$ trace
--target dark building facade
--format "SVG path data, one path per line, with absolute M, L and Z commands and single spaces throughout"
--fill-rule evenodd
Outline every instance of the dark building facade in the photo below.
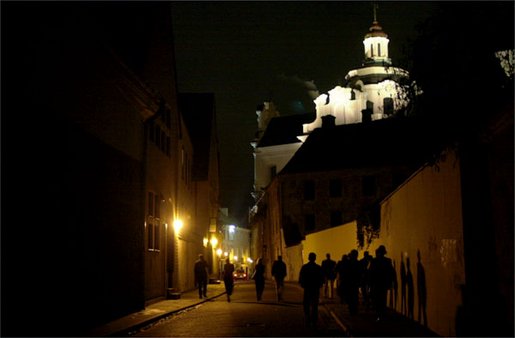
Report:
M 175 253 L 174 242 L 166 240 L 167 224 L 171 223 L 177 194 L 174 184 L 177 170 L 178 125 L 180 121 L 177 109 L 173 52 L 169 3 L 84 3 L 56 2 L 48 3 L 2 3 L 2 45 L 3 49 L 2 110 L 2 336 L 78 336 L 94 326 L 143 308 L 148 299 L 165 296 L 168 278 L 173 279 L 174 266 L 165 266 L 167 253 Z M 28 305 L 32 314 L 29 326 L 26 321 Z M 56 311 L 61 319 L 56 324 Z M 179 258 L 171 257 L 173 263 Z

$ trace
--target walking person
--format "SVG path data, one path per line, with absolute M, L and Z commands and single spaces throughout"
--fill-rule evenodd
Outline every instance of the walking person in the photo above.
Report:
M 370 281 L 369 270 L 372 258 L 368 251 L 364 251 L 364 257 L 360 261 L 361 276 L 360 287 L 363 299 L 362 298 L 364 307 L 368 310 L 370 307 Z
M 326 253 L 326 259 L 322 261 L 321 267 L 323 271 L 324 277 L 324 294 L 325 298 L 334 299 L 334 284 L 336 277 L 336 262 L 331 259 L 330 253 Z
M 312 251 L 308 256 L 309 262 L 303 265 L 300 271 L 299 278 L 299 283 L 304 290 L 303 305 L 304 312 L 307 325 L 316 328 L 318 320 L 318 310 L 320 290 L 324 282 L 323 272 L 321 266 L 316 263 L 316 254 Z
M 258 258 L 252 278 L 255 282 L 257 301 L 261 301 L 265 285 L 265 266 L 262 261 L 262 258 Z
M 387 294 L 389 289 L 391 289 L 393 285 L 393 276 L 395 272 L 390 258 L 385 257 L 387 252 L 385 246 L 381 245 L 376 251 L 376 257 L 372 260 L 370 268 L 371 290 L 373 302 L 377 315 L 377 321 L 383 320 L 386 310 Z
M 337 263 L 335 268 L 337 275 L 338 279 L 337 280 L 337 291 L 340 298 L 340 303 L 342 304 L 346 301 L 345 298 L 345 274 L 346 266 L 348 262 L 348 256 L 345 254 L 343 254 L 341 260 Z
M 271 273 L 274 278 L 276 286 L 277 301 L 279 302 L 282 301 L 282 297 L 284 288 L 284 281 L 285 277 L 287 274 L 287 270 L 286 265 L 283 261 L 281 255 L 279 255 L 277 259 L 273 264 Z
M 194 265 L 194 273 L 195 285 L 198 287 L 199 297 L 201 300 L 203 296 L 207 298 L 208 270 L 208 265 L 204 258 L 203 254 L 199 254 L 197 260 Z
M 235 269 L 234 264 L 231 263 L 229 258 L 227 258 L 223 268 L 223 278 L 226 292 L 227 296 L 227 301 L 229 302 L 231 301 L 230 297 L 232 294 L 234 286 L 234 282 L 233 275 Z
M 358 251 L 354 249 L 349 253 L 349 258 L 344 273 L 346 280 L 345 286 L 346 288 L 345 295 L 346 293 L 346 300 L 349 307 L 349 311 L 351 315 L 355 315 L 358 313 L 359 293 L 359 289 L 361 274 L 360 266 L 357 259 L 358 255 Z

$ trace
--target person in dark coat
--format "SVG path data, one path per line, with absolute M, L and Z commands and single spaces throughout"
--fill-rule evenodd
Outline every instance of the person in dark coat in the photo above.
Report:
M 376 257 L 372 260 L 370 268 L 370 276 L 372 299 L 377 315 L 377 321 L 382 320 L 386 312 L 387 293 L 393 286 L 393 276 L 395 272 L 390 258 L 385 257 L 386 253 L 386 249 L 384 245 L 381 245 L 376 251 Z
M 345 254 L 343 254 L 341 260 L 337 262 L 335 269 L 337 274 L 337 289 L 338 295 L 340 298 L 340 303 L 343 303 L 342 304 L 346 301 L 345 298 L 345 272 L 346 266 L 348 262 L 348 256 Z
M 198 288 L 199 298 L 207 297 L 208 272 L 208 265 L 204 258 L 203 254 L 199 254 L 197 260 L 194 265 L 194 272 L 195 284 Z
M 336 262 L 331 259 L 330 253 L 326 253 L 326 259 L 322 261 L 321 265 L 324 275 L 324 296 L 331 299 L 334 298 L 334 284 L 336 277 Z
M 234 264 L 231 263 L 229 258 L 227 258 L 223 268 L 223 278 L 226 292 L 227 296 L 227 301 L 229 302 L 231 301 L 230 297 L 232 294 L 234 286 L 234 281 L 233 274 L 235 269 Z
M 344 272 L 345 280 L 345 295 L 346 301 L 349 307 L 349 311 L 351 315 L 356 315 L 358 312 L 359 294 L 359 290 L 361 275 L 361 271 L 359 262 L 357 259 L 358 255 L 358 251 L 354 249 L 349 254 L 348 262 L 345 266 Z
M 370 255 L 368 251 L 364 251 L 364 257 L 360 261 L 361 276 L 360 287 L 363 299 L 363 304 L 368 310 L 370 306 L 370 285 L 369 268 L 372 260 L 372 256 Z
M 283 261 L 281 255 L 279 255 L 277 260 L 272 264 L 272 269 L 271 273 L 274 278 L 276 286 L 277 301 L 279 302 L 282 301 L 282 297 L 284 288 L 284 280 L 287 274 L 287 269 L 286 265 Z
M 316 264 L 316 254 L 312 252 L 308 256 L 309 262 L 303 265 L 300 271 L 299 278 L 299 283 L 304 290 L 303 305 L 304 312 L 307 325 L 316 328 L 318 320 L 318 309 L 320 293 L 320 289 L 324 282 L 324 277 L 322 269 L 320 265 Z
M 252 278 L 255 282 L 257 301 L 261 301 L 263 292 L 264 291 L 265 281 L 265 266 L 262 261 L 262 258 L 259 258 L 256 263 L 254 272 L 252 276 Z

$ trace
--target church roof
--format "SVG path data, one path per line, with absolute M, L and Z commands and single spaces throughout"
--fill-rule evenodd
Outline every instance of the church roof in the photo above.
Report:
M 432 153 L 432 147 L 429 141 L 434 141 L 434 136 L 430 137 L 429 133 L 423 124 L 406 118 L 390 118 L 369 122 L 335 126 L 328 128 L 318 128 L 314 130 L 284 168 L 280 174 L 294 173 L 366 168 L 388 165 L 422 165 Z
M 381 29 L 383 28 L 379 25 L 378 21 L 374 21 L 369 29 L 369 34 L 368 32 L 365 36 L 365 39 L 371 37 L 383 37 L 387 38 L 389 36 Z
M 271 119 L 262 138 L 259 140 L 258 147 L 263 147 L 301 142 L 296 137 L 303 134 L 303 124 L 311 122 L 316 118 L 316 113 L 306 113 L 304 114 L 298 114 L 275 117 Z

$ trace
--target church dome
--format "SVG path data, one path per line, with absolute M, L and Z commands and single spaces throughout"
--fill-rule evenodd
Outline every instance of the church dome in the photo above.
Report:
M 372 37 L 382 37 L 386 38 L 388 37 L 386 33 L 381 29 L 383 28 L 379 25 L 378 21 L 373 21 L 372 25 L 369 29 L 369 33 L 366 34 L 364 38 L 366 39 Z

